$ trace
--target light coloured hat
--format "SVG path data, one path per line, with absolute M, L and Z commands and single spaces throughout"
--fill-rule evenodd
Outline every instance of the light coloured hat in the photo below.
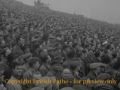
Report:
M 65 87 L 59 90 L 76 90 L 71 87 Z
M 107 67 L 107 64 L 101 63 L 92 63 L 89 65 L 90 69 L 95 69 L 99 67 Z
M 71 73 L 70 69 L 67 68 L 63 70 L 63 73 Z
M 111 79 L 111 75 L 110 75 L 107 73 L 102 73 L 98 75 L 97 78 L 97 79 L 102 80 Z
M 67 68 L 63 70 L 62 74 L 62 78 L 67 79 L 72 79 L 74 77 L 71 71 L 69 70 L 71 69 L 67 69 Z
M 50 85 L 50 84 L 52 84 L 47 81 L 51 79 L 50 78 L 46 76 L 44 77 L 42 77 L 37 80 L 34 84 L 35 84 L 35 86 L 39 87 L 44 88 Z
M 43 64 L 40 68 L 40 70 L 47 70 L 46 66 L 44 65 Z
M 24 80 L 25 79 L 29 79 L 33 77 L 33 74 L 31 70 L 27 70 L 23 75 Z
M 76 90 L 91 90 L 91 88 L 83 85 L 75 85 L 72 87 Z
M 63 71 L 64 68 L 60 65 L 56 64 L 57 65 L 53 65 L 52 68 L 54 70 Z
M 7 84 L 7 86 L 6 84 L 7 90 L 22 90 L 22 86 L 19 84 L 14 84 L 16 85 L 11 84 Z
M 35 87 L 31 89 L 29 90 L 44 90 L 44 88 L 39 87 Z
M 40 79 L 42 77 L 41 73 L 34 73 L 33 76 L 34 79 Z

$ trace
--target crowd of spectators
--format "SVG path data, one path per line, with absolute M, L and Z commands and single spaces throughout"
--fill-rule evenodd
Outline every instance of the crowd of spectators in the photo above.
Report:
M 64 13 L 53 11 L 52 10 L 44 11 L 44 9 L 41 11 L 37 8 L 30 6 L 28 6 L 14 0 L 0 0 L 0 90 L 120 90 L 120 85 L 119 81 L 120 77 L 120 45 L 119 34 L 120 26 L 111 24 L 108 23 L 90 19 L 83 16 L 77 15 L 72 15 Z M 88 85 L 70 83 L 64 84 L 57 84 L 53 83 L 49 84 L 43 84 L 39 83 L 39 84 L 34 83 L 30 84 L 19 84 L 21 83 L 13 84 L 8 83 L 12 80 L 26 80 L 24 79 L 31 80 L 41 80 L 39 79 L 48 80 L 46 79 L 55 80 L 72 80 L 76 79 L 77 80 L 111 80 L 113 79 L 117 82 L 114 84 L 103 83 L 97 84 L 86 84 Z

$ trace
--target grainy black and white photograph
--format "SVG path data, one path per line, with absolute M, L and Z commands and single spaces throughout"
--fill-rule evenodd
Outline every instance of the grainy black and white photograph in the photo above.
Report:
M 0 90 L 120 90 L 120 0 L 0 0 Z

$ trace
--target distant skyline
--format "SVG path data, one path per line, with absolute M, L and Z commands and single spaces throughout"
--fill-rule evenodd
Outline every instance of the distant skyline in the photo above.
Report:
M 120 0 L 40 0 L 43 2 L 50 5 L 49 6 L 49 7 L 54 10 L 62 11 L 63 12 L 72 13 L 72 14 L 74 13 L 86 16 L 87 17 L 103 21 L 107 21 L 108 22 L 113 23 L 117 24 L 116 23 L 120 24 Z M 17 0 L 20 1 L 26 4 L 30 5 L 34 5 L 34 0 Z

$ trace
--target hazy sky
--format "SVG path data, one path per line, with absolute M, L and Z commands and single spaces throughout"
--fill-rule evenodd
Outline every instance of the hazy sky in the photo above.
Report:
M 104 21 L 107 21 L 113 23 L 119 23 L 120 25 L 120 0 L 43 0 L 41 1 L 47 4 L 49 4 L 50 8 L 52 8 L 52 9 L 61 11 L 71 13 L 82 14 L 88 17 Z M 34 0 L 18 0 L 30 5 L 33 5 Z

